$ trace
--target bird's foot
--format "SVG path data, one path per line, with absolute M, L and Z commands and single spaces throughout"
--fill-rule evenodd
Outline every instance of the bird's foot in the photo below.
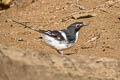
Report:
M 71 55 L 75 53 L 68 53 L 64 54 L 64 51 L 60 50 L 57 50 L 58 53 L 64 55 Z
M 57 50 L 57 51 L 59 54 L 63 54 L 64 52 L 60 50 Z

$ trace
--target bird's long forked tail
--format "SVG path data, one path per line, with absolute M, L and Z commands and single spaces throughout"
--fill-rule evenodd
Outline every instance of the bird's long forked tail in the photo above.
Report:
M 44 33 L 44 30 L 36 29 L 31 26 L 28 26 L 20 22 L 16 21 L 12 19 L 7 19 L 10 21 L 14 22 L 23 26 L 25 27 L 23 28 L 28 28 L 35 31 L 42 33 Z

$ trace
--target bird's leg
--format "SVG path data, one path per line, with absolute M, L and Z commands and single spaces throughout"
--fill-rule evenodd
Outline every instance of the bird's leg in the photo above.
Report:
M 60 54 L 61 54 L 65 53 L 61 50 L 58 50 L 56 51 Z

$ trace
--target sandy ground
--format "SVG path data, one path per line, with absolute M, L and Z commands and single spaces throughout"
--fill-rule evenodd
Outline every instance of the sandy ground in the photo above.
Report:
M 120 80 L 120 60 L 105 58 L 91 56 L 83 55 L 63 55 L 57 54 L 41 53 L 34 51 L 33 51 L 30 49 L 22 49 L 14 47 L 8 47 L 1 45 L 0 46 L 0 80 Z
M 35 28 L 43 29 L 46 30 L 50 29 L 51 30 L 58 29 L 63 29 L 72 24 L 70 23 L 83 21 L 85 23 L 90 23 L 89 26 L 85 27 L 80 30 L 79 39 L 77 43 L 71 48 L 67 50 L 65 50 L 65 54 L 68 53 L 73 54 L 71 55 L 81 54 L 93 56 L 104 57 L 112 58 L 116 59 L 120 59 L 120 0 L 35 0 L 35 2 L 32 2 L 32 0 L 23 0 L 25 1 L 20 0 L 23 2 L 17 2 L 8 9 L 0 13 L 0 44 L 2 44 L 8 46 L 15 46 L 27 49 L 28 48 L 32 49 L 33 50 L 51 54 L 57 54 L 57 52 L 53 49 L 45 44 L 43 40 L 42 40 L 38 38 L 42 35 L 40 33 L 27 29 L 20 25 L 13 22 L 8 21 L 8 19 L 13 19 L 23 23 L 27 25 L 32 26 Z M 95 17 L 78 19 L 74 19 L 70 16 L 74 14 L 76 15 L 79 13 L 95 13 L 96 15 Z M 86 10 L 81 10 L 79 6 L 83 6 Z M 89 40 L 94 39 L 96 40 L 91 41 Z

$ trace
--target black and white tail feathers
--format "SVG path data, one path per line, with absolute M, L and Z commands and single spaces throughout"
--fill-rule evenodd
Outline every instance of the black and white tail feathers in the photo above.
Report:
M 39 32 L 40 33 L 44 33 L 42 34 L 48 35 L 55 38 L 56 39 L 62 41 L 60 40 L 64 40 L 64 38 L 60 32 L 56 30 L 49 30 L 45 31 L 45 30 L 36 29 L 30 26 L 28 26 L 20 22 L 10 19 L 8 20 L 11 21 L 12 21 L 26 27 L 23 28 L 28 28 L 35 31 Z
M 20 22 L 10 19 L 8 20 L 11 21 L 12 21 L 21 25 L 26 26 L 23 28 L 28 28 L 35 31 L 42 33 L 46 32 L 44 30 L 36 29 L 31 26 L 28 26 Z

